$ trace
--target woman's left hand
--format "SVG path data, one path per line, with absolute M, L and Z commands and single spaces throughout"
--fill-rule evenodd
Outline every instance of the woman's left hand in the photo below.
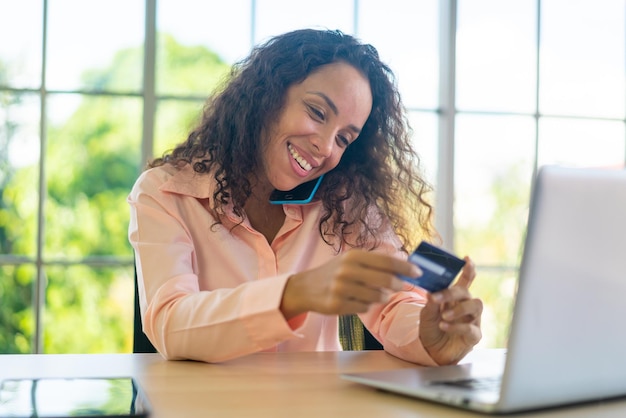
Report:
M 483 306 L 481 299 L 472 298 L 469 288 L 476 275 L 474 264 L 469 257 L 465 257 L 466 263 L 457 282 L 447 289 L 427 295 L 427 305 L 421 310 L 420 323 L 420 337 L 423 345 L 430 355 L 439 365 L 456 364 L 479 342 L 482 336 L 480 325 Z

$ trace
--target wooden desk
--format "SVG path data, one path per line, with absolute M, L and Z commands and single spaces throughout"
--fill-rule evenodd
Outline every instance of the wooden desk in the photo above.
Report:
M 0 378 L 35 377 L 69 377 L 134 376 L 144 389 L 153 409 L 152 418 L 232 417 L 286 417 L 301 418 L 362 417 L 453 417 L 480 417 L 480 414 L 472 413 L 379 391 L 340 379 L 339 373 L 414 367 L 381 351 L 358 352 L 296 353 L 260 353 L 220 364 L 209 364 L 185 361 L 165 361 L 157 354 L 47 355 L 0 355 Z M 626 417 L 626 399 L 525 414 L 508 415 L 554 418 L 589 417 Z

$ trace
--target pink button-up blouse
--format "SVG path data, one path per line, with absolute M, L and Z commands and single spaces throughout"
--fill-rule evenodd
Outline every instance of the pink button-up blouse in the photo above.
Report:
M 337 251 L 322 240 L 318 228 L 323 205 L 318 202 L 302 205 L 283 205 L 286 216 L 284 224 L 271 244 L 244 219 L 242 224 L 227 207 L 219 225 L 209 208 L 215 186 L 213 176 L 196 174 L 189 165 L 180 170 L 168 165 L 146 170 L 137 180 L 128 198 L 131 209 L 129 239 L 134 249 L 138 279 L 139 295 L 144 331 L 161 354 L 167 359 L 190 359 L 208 362 L 218 362 L 259 351 L 309 351 L 340 350 L 337 317 L 310 312 L 287 321 L 279 309 L 284 288 L 291 274 L 318 266 L 337 256 Z M 420 310 L 425 302 L 425 294 L 407 284 L 405 290 L 394 294 L 386 304 L 375 304 L 365 313 L 358 316 L 389 353 L 406 360 L 425 365 L 436 365 L 421 344 L 418 331 Z M 389 232 L 377 250 L 403 257 L 396 234 Z

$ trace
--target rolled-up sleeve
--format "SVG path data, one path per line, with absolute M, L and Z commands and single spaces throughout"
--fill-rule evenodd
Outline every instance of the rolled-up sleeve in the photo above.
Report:
M 422 345 L 419 333 L 420 319 L 420 314 L 426 300 L 420 292 L 408 284 L 404 290 L 393 295 L 388 303 L 374 305 L 364 314 L 360 315 L 361 320 L 371 333 L 379 340 L 387 352 L 404 360 L 427 366 L 438 366 Z

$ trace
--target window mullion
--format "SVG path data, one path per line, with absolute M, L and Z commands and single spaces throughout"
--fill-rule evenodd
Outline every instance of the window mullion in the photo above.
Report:
M 148 161 L 153 156 L 154 144 L 154 124 L 156 108 L 156 91 L 155 93 L 156 63 L 156 0 L 146 0 L 144 54 L 143 85 L 143 123 L 142 132 L 141 167 L 144 167 Z
M 453 220 L 454 210 L 454 146 L 456 109 L 455 104 L 455 78 L 456 30 L 457 0 L 441 0 L 440 5 L 440 43 L 439 47 L 440 55 L 439 78 L 439 144 L 438 163 L 435 225 L 443 240 L 443 246 L 452 251 L 454 247 L 454 224 Z
M 40 113 L 39 136 L 40 143 L 39 158 L 39 183 L 37 217 L 37 236 L 35 261 L 36 267 L 35 286 L 33 293 L 34 317 L 34 324 L 35 328 L 34 333 L 33 347 L 32 351 L 37 354 L 43 353 L 43 314 L 45 303 L 46 282 L 44 265 L 43 260 L 43 253 L 45 230 L 45 203 L 47 195 L 46 170 L 47 116 L 46 110 L 47 94 L 46 88 L 47 56 L 47 38 L 48 0 L 43 0 L 42 26 L 42 60 L 40 84 Z

